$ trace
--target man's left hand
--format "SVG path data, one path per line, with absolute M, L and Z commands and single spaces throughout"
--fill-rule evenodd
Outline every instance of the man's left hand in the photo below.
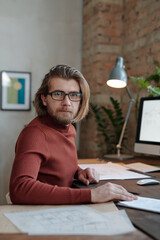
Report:
M 91 168 L 87 168 L 83 170 L 79 170 L 78 175 L 78 180 L 79 180 L 85 184 L 85 185 L 89 185 L 91 183 L 98 183 L 99 181 L 99 175 L 96 171 L 95 169 Z

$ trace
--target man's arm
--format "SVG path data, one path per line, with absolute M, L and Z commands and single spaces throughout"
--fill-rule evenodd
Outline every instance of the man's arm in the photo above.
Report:
M 69 187 L 60 187 L 56 185 L 52 185 L 38 180 L 38 176 L 39 170 L 41 165 L 45 164 L 46 159 L 44 157 L 45 155 L 49 155 L 47 147 L 45 143 L 45 136 L 43 132 L 36 128 L 30 128 L 29 130 L 25 129 L 18 139 L 16 147 L 16 153 L 15 160 L 13 165 L 12 172 L 10 180 L 10 193 L 11 201 L 15 204 L 63 204 L 86 203 L 91 202 L 91 189 L 73 189 Z
M 107 202 L 113 200 L 122 200 L 129 201 L 136 200 L 137 198 L 136 196 L 128 192 L 126 189 L 119 185 L 108 182 L 108 183 L 102 185 L 95 188 L 91 189 L 91 202 L 94 203 L 98 203 Z M 79 169 L 78 174 L 78 179 L 86 185 L 89 185 L 89 183 L 99 182 L 99 175 L 96 171 L 95 169 L 89 168 L 84 169 L 86 170 Z

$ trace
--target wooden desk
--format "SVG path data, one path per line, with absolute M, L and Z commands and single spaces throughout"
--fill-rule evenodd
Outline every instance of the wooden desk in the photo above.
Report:
M 160 225 L 160 214 L 153 213 L 145 211 L 143 211 L 121 207 L 117 207 L 120 209 L 125 209 L 130 219 L 137 229 L 137 231 L 130 233 L 121 235 L 111 236 L 30 236 L 25 234 L 19 233 L 14 233 L 0 234 L 0 239 L 7 240 L 9 239 L 14 240 L 52 240 L 50 239 L 57 240 L 131 240 L 148 240 L 155 239 L 160 240 L 160 233 L 159 229 Z M 128 191 L 140 193 L 140 196 L 149 197 L 160 199 L 160 185 L 150 186 L 138 186 L 136 183 L 137 180 L 114 180 L 110 181 L 119 184 L 125 187 Z M 142 162 L 150 164 L 160 165 L 160 160 L 150 159 L 145 159 L 137 158 L 132 160 L 128 160 L 125 162 L 130 163 L 136 161 Z M 79 163 L 94 163 L 98 161 L 92 160 L 80 160 Z M 160 172 L 156 172 L 150 175 L 157 177 L 160 181 Z M 1 205 L 0 209 L 4 209 L 6 206 Z M 103 208 L 103 204 L 99 204 L 99 208 Z M 98 184 L 102 184 L 108 181 L 102 181 Z M 38 206 L 33 206 L 34 210 Z M 18 206 L 11 205 L 13 208 Z
M 155 239 L 160 240 L 160 214 L 139 210 L 128 208 L 118 206 L 119 209 L 125 209 L 130 219 L 136 228 L 140 230 L 146 234 L 148 236 L 150 236 L 150 239 Z M 122 185 L 124 187 L 130 192 L 135 192 L 139 194 L 140 196 L 153 198 L 160 199 L 160 184 L 158 185 L 142 186 L 137 185 L 137 180 L 110 180 L 110 182 Z M 141 158 L 136 157 L 135 159 L 122 161 L 124 162 L 122 163 L 142 162 L 143 163 L 160 166 L 160 158 Z M 158 180 L 160 181 L 160 172 L 153 172 L 149 174 L 147 174 L 154 177 Z M 98 184 L 102 184 L 108 181 L 102 181 Z M 83 159 L 78 162 L 83 163 Z M 114 161 L 114 163 L 119 163 L 119 161 Z M 88 163 L 91 163 L 92 160 L 89 160 Z M 92 162 L 96 163 L 95 160 Z

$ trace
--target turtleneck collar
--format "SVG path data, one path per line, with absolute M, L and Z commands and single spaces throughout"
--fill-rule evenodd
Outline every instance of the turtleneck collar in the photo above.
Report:
M 44 117 L 41 117 L 41 121 L 44 122 L 46 123 L 44 124 L 46 124 L 50 127 L 54 127 L 56 129 L 61 132 L 67 132 L 69 130 L 70 124 L 68 125 L 63 125 L 59 123 L 52 118 L 52 117 L 48 115 Z

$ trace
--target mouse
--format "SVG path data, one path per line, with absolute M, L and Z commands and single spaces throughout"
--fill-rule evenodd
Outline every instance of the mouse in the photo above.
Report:
M 152 179 L 140 179 L 142 180 L 138 180 L 137 183 L 137 184 L 142 186 L 147 185 L 155 185 L 160 183 L 158 180 Z

